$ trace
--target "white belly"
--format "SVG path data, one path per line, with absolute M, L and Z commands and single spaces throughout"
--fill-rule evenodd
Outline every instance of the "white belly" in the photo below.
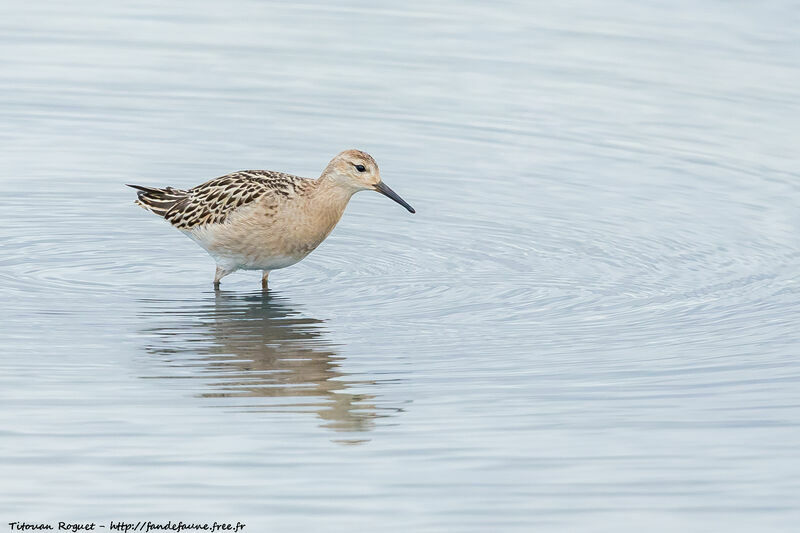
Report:
M 219 245 L 219 230 L 214 225 L 191 229 L 183 232 L 211 255 L 217 264 L 228 270 L 274 270 L 288 267 L 302 260 L 306 256 L 292 256 L 273 251 L 267 246 L 250 243 L 246 238 L 243 242 L 229 243 L 223 246 Z

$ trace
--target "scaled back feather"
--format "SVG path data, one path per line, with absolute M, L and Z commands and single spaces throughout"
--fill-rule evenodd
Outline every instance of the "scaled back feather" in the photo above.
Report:
M 188 230 L 202 225 L 223 223 L 232 212 L 267 195 L 272 195 L 276 198 L 290 198 L 310 186 L 315 181 L 309 179 L 278 172 L 259 170 L 248 170 L 233 173 L 213 179 L 188 190 L 170 188 L 154 188 L 135 185 L 128 185 L 138 190 L 138 198 L 135 203 L 167 220 L 178 229 Z

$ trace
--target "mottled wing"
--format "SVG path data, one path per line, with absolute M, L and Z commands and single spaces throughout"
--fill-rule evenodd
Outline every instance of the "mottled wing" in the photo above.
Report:
M 277 200 L 291 197 L 310 180 L 277 172 L 253 170 L 232 173 L 209 181 L 186 191 L 186 196 L 171 207 L 163 217 L 176 227 L 185 230 L 208 224 L 223 223 L 232 212 L 268 195 Z

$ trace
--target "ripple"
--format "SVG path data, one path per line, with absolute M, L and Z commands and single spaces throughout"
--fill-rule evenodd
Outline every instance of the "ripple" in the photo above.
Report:
M 665 337 L 664 322 L 685 328 L 710 316 L 723 331 L 747 327 L 746 320 L 767 319 L 789 304 L 795 289 L 791 274 L 800 261 L 798 252 L 763 239 L 757 242 L 734 240 L 716 230 L 666 225 L 656 231 L 632 215 L 612 220 L 543 207 L 531 216 L 524 200 L 509 201 L 501 216 L 479 211 L 484 198 L 465 197 L 458 206 L 424 206 L 416 217 L 396 217 L 397 213 L 371 209 L 355 202 L 343 224 L 323 247 L 297 266 L 274 274 L 273 285 L 297 293 L 313 291 L 321 307 L 372 309 L 373 315 L 415 328 L 435 321 L 460 328 L 476 321 L 516 332 L 543 323 L 562 335 L 586 339 L 617 327 L 630 345 L 648 336 Z M 23 295 L 44 290 L 76 298 L 124 293 L 134 295 L 206 289 L 213 265 L 204 252 L 165 225 L 149 220 L 116 196 L 100 198 L 98 204 L 115 207 L 86 214 L 74 206 L 63 209 L 52 192 L 34 199 L 47 215 L 38 221 L 52 229 L 45 234 L 24 232 L 35 225 L 19 200 L 8 204 L 14 222 L 5 228 L 0 276 L 8 292 Z M 231 275 L 230 286 L 236 288 L 256 284 L 250 273 Z M 791 296 L 771 306 L 757 302 L 774 300 L 775 293 Z M 557 203 L 563 207 L 579 200 L 568 194 Z M 684 330 L 685 343 L 695 335 Z M 88 228 L 109 228 L 99 233 Z

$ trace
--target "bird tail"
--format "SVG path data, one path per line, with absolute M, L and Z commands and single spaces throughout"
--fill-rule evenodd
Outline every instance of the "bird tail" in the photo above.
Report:
M 164 188 L 155 188 L 128 184 L 126 185 L 137 190 L 137 199 L 135 203 L 159 216 L 164 217 L 170 208 L 182 200 L 186 199 L 188 195 L 187 191 L 170 187 Z

